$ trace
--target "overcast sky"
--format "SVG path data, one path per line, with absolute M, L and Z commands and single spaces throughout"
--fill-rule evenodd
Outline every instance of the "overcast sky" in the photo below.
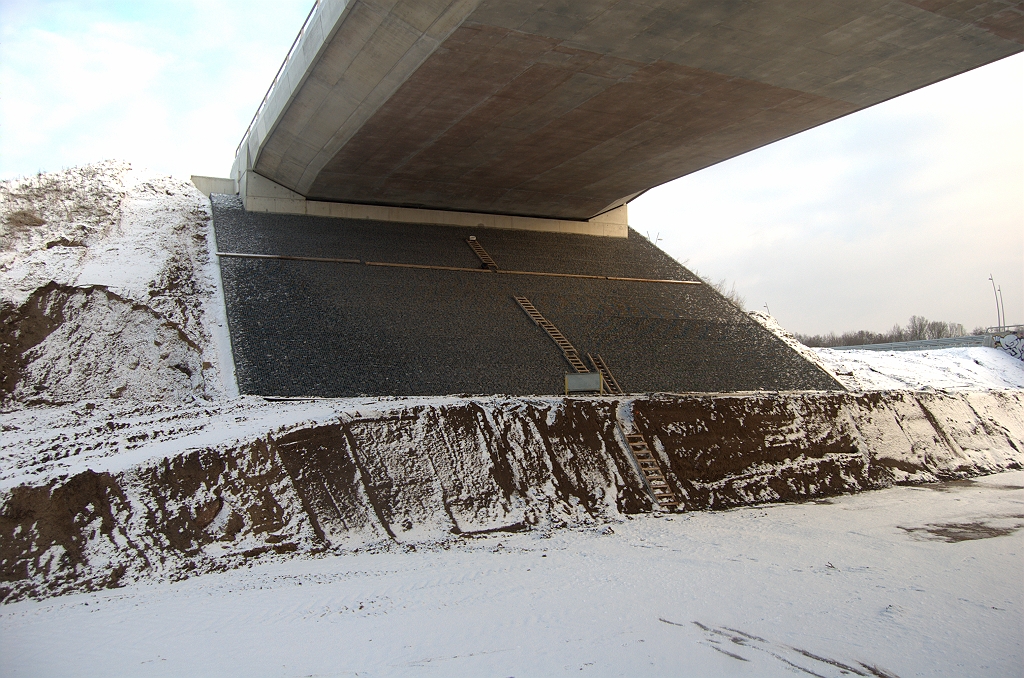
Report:
M 976 326 L 996 324 L 989 273 L 1002 285 L 1008 321 L 1024 323 L 1024 55 L 1018 55 L 823 126 L 650 191 L 629 206 L 633 228 L 660 237 L 659 246 L 711 279 L 727 278 L 746 299 L 748 308 L 768 308 L 790 330 L 807 333 L 861 329 L 884 330 L 914 314 Z M 312 0 L 76 0 L 0 0 L 0 179 L 108 159 L 120 159 L 181 177 L 197 174 L 226 176 L 241 136 L 310 7 Z

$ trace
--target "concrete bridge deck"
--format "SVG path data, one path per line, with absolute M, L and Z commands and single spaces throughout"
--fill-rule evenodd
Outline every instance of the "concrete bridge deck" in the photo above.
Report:
M 232 175 L 250 209 L 306 212 L 305 201 L 401 207 L 585 221 L 615 209 L 647 189 L 855 111 L 1020 51 L 1024 42 L 1024 9 L 1010 0 L 692 0 L 684 3 L 643 0 L 321 0 L 240 149 Z

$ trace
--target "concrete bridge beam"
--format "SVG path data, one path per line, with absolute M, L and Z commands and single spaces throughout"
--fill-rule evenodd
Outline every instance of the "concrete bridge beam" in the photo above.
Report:
M 919 0 L 691 0 L 687 2 L 617 0 L 323 0 L 316 7 L 286 65 L 239 150 L 232 177 L 241 187 L 263 183 L 246 175 L 260 175 L 289 193 L 267 188 L 273 195 L 243 194 L 248 204 L 296 206 L 326 203 L 523 217 L 585 223 L 620 207 L 649 188 L 888 99 L 1021 51 L 1024 43 L 1024 9 L 1009 0 L 938 2 Z

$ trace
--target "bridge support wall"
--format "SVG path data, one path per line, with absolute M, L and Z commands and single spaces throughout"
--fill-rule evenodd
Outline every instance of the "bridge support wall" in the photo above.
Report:
M 585 221 L 568 220 L 482 213 L 329 202 L 310 200 L 251 170 L 243 173 L 238 185 L 238 192 L 247 211 L 304 215 L 421 224 L 552 232 L 623 238 L 628 237 L 628 217 L 627 206 L 623 205 Z M 216 180 L 206 177 L 195 177 L 206 181 L 195 184 L 202 190 L 214 186 L 227 186 L 231 179 Z

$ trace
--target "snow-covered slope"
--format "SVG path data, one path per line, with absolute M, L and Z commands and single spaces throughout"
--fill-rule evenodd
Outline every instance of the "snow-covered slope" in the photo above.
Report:
M 232 394 L 231 364 L 207 201 L 191 185 L 113 162 L 0 184 L 0 401 L 0 601 L 183 578 L 278 559 L 422 548 L 449 548 L 497 530 L 551 535 L 555 528 L 597 527 L 657 508 L 623 434 L 626 428 L 644 435 L 683 508 L 690 511 L 819 498 L 900 483 L 920 483 L 1020 468 L 1024 461 L 1024 395 L 1015 371 L 987 353 L 965 353 L 955 365 L 940 351 L 924 366 L 886 368 L 854 367 L 842 362 L 848 354 L 826 355 L 801 346 L 769 317 L 757 318 L 793 348 L 843 380 L 854 393 L 653 394 L 610 398 L 523 397 L 373 398 L 274 402 Z
M 212 231 L 208 201 L 189 183 L 137 170 L 124 163 L 109 162 L 0 183 L 0 397 L 9 409 L 16 403 L 69 403 L 91 398 L 125 398 L 138 401 L 172 401 L 221 397 L 233 388 L 216 264 L 211 252 Z
M 819 363 L 825 365 L 850 391 L 902 390 L 918 391 L 930 389 L 972 391 L 1024 388 L 1024 362 L 997 348 L 969 347 L 922 351 L 887 351 L 812 349 Z
M 854 392 L 904 390 L 914 391 L 929 390 L 948 390 L 977 391 L 1024 388 L 1024 362 L 1013 357 L 1007 352 L 994 348 L 974 347 L 919 351 L 898 351 L 838 350 L 823 348 L 810 348 L 802 344 L 770 315 L 757 311 L 749 311 L 750 316 L 805 358 L 821 367 L 849 390 Z
M 729 508 L 754 503 L 809 500 L 903 483 L 918 483 L 1022 468 L 1024 461 L 1024 392 L 999 391 L 986 393 L 776 393 L 629 397 L 378 399 L 270 403 L 254 398 L 181 406 L 82 403 L 78 408 L 33 408 L 6 415 L 0 450 L 0 560 L 4 565 L 0 601 L 119 586 L 138 581 L 171 580 L 247 565 L 256 559 L 460 543 L 461 536 L 500 531 L 549 532 L 556 528 L 605 524 L 655 509 L 619 425 L 642 432 L 685 511 Z

